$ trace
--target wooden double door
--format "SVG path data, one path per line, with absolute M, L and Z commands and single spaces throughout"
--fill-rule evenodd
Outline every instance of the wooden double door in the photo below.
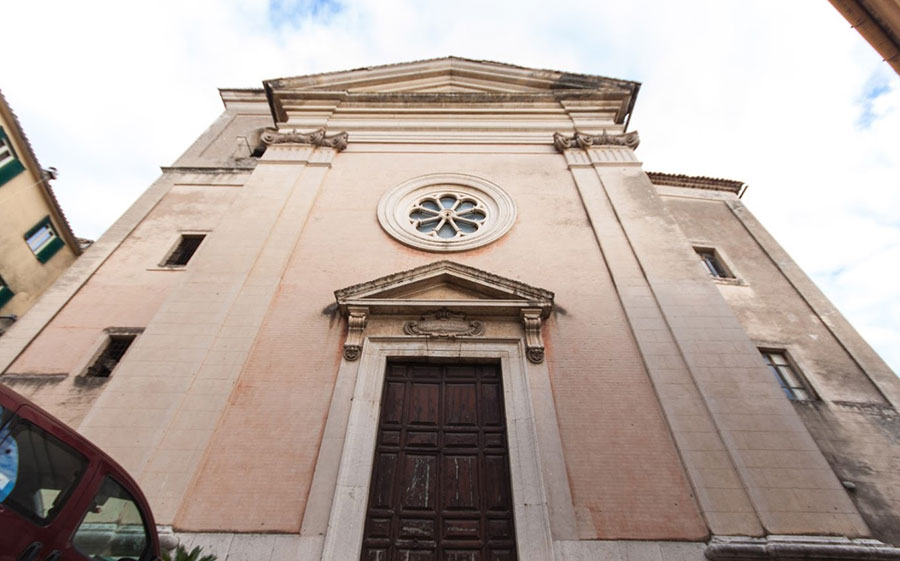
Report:
M 500 369 L 497 365 L 422 363 L 389 363 L 386 374 L 361 557 L 363 561 L 510 561 L 516 560 L 516 552 L 505 417 Z

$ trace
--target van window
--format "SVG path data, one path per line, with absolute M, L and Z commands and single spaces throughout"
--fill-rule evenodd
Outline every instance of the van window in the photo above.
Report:
M 7 422 L 12 418 L 12 412 L 8 409 L 0 406 L 0 502 L 4 502 L 14 486 L 17 475 L 18 467 L 18 449 L 14 439 L 8 438 L 9 432 L 7 426 Z
M 12 411 L 0 405 L 0 430 L 5 429 L 7 422 L 12 416 Z M 5 433 L 0 434 L 0 440 L 4 439 Z
M 85 516 L 74 535 L 73 543 L 79 551 L 94 560 L 115 561 L 122 559 L 139 559 L 149 543 L 141 511 L 131 495 L 119 483 L 107 476 L 91 503 Z
M 0 430 L 0 500 L 3 505 L 43 525 L 48 524 L 61 509 L 88 466 L 88 460 L 70 447 L 40 428 L 21 418 L 14 416 Z

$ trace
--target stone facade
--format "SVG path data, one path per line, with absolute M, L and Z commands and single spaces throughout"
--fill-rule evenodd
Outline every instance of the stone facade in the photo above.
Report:
M 95 440 L 135 476 L 151 501 L 156 519 L 188 544 L 205 545 L 225 559 L 357 559 L 361 553 L 386 368 L 397 361 L 500 365 L 516 548 L 520 559 L 900 559 L 900 487 L 897 415 L 900 382 L 740 203 L 740 182 L 646 173 L 636 155 L 637 133 L 624 131 L 640 85 L 633 82 L 450 58 L 264 82 L 264 90 L 221 90 L 226 111 L 91 249 L 40 304 L 0 342 L 0 378 Z M 109 377 L 90 376 L 89 366 L 114 333 L 111 328 L 142 330 Z M 789 358 L 811 399 L 788 399 L 759 350 Z M 173 251 L 189 236 L 205 236 L 187 265 L 173 264 Z M 705 254 L 728 274 L 710 276 Z

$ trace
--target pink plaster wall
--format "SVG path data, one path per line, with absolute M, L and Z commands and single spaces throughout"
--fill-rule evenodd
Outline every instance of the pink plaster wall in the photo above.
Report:
M 183 271 L 162 270 L 158 266 L 179 238 L 181 230 L 213 230 L 222 214 L 230 205 L 240 188 L 223 187 L 175 185 L 165 197 L 145 218 L 7 370 L 7 383 L 15 389 L 33 399 L 66 422 L 77 427 L 102 388 L 102 384 L 79 385 L 77 379 L 86 363 L 102 346 L 106 338 L 105 327 L 143 327 L 147 325 L 174 284 L 180 282 Z M 25 384 L 15 377 L 20 374 L 34 375 L 67 374 L 68 378 L 51 383 L 35 384 L 32 376 Z
M 346 326 L 322 311 L 334 301 L 333 290 L 446 258 L 556 292 L 557 309 L 546 330 L 548 358 L 569 478 L 576 508 L 589 513 L 595 535 L 602 538 L 693 539 L 707 534 L 673 444 L 564 159 L 559 154 L 397 153 L 354 153 L 352 148 L 338 155 L 328 174 L 247 362 L 175 524 L 182 529 L 297 532 L 300 527 L 339 361 L 340 345 Z M 511 232 L 494 244 L 468 252 L 444 255 L 407 248 L 388 236 L 378 225 L 375 210 L 382 193 L 411 178 L 444 170 L 478 175 L 502 186 L 516 202 L 519 216 Z

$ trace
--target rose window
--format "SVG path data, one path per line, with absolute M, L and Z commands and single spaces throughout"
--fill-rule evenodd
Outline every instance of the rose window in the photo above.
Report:
M 484 224 L 487 217 L 487 211 L 484 204 L 472 197 L 461 193 L 440 193 L 426 196 L 420 199 L 412 208 L 409 213 L 409 219 L 412 226 L 417 231 L 429 237 L 450 240 L 477 233 Z
M 385 232 L 400 242 L 417 249 L 436 252 L 453 252 L 466 251 L 492 243 L 506 234 L 512 227 L 516 218 L 515 204 L 509 195 L 497 185 L 485 179 L 472 175 L 456 173 L 436 173 L 413 178 L 386 191 L 379 201 L 377 211 L 378 220 Z

